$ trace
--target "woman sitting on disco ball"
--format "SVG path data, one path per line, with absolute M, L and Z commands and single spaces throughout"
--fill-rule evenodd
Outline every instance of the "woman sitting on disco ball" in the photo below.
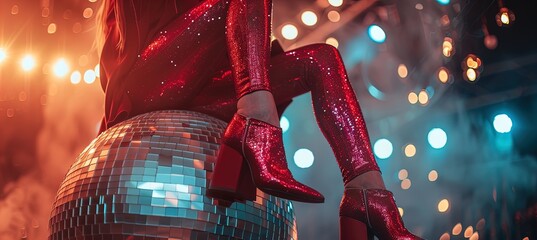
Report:
M 166 109 L 181 109 L 202 112 L 230 122 L 223 137 L 208 195 L 221 200 L 254 200 L 256 187 L 271 195 L 297 201 L 319 203 L 324 201 L 323 194 L 295 180 L 288 168 L 282 142 L 282 131 L 279 125 L 279 116 L 294 97 L 311 91 L 314 111 L 319 126 L 333 150 L 342 173 L 345 189 L 340 209 L 341 239 L 365 237 L 368 233 L 357 229 L 366 229 L 381 239 L 420 239 L 407 231 L 402 222 L 391 192 L 386 190 L 372 151 L 363 117 L 338 50 L 327 44 L 315 44 L 284 52 L 276 45 L 270 50 L 272 0 L 160 0 L 156 1 L 134 0 L 103 0 L 99 43 L 101 75 L 101 84 L 106 93 L 104 118 L 101 131 L 139 114 Z M 236 184 L 241 175 L 250 180 Z

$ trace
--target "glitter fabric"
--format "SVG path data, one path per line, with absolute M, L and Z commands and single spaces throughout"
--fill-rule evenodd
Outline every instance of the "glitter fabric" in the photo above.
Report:
M 154 112 L 140 115 L 116 125 L 101 134 L 82 152 L 71 167 L 59 189 L 50 220 L 50 240 L 87 239 L 127 239 L 131 240 L 198 239 L 297 239 L 295 218 L 291 202 L 268 195 L 258 190 L 254 202 L 233 203 L 229 208 L 218 206 L 204 194 L 211 178 L 219 142 L 227 123 L 204 114 L 187 111 L 172 110 Z
M 255 119 L 236 114 L 227 128 L 222 139 L 222 145 L 235 150 L 236 154 L 219 154 L 215 170 L 214 178 L 208 190 L 220 190 L 211 195 L 216 196 L 220 195 L 229 186 L 237 185 L 239 183 L 229 184 L 229 178 L 239 179 L 239 177 L 231 176 L 231 172 L 235 169 L 239 169 L 247 163 L 245 171 L 240 173 L 245 181 L 253 181 L 256 187 L 265 192 L 276 196 L 296 201 L 317 203 L 324 202 L 324 197 L 317 191 L 295 180 L 288 168 L 282 140 L 282 129 L 265 122 Z M 224 197 L 236 195 L 231 191 L 226 191 L 232 193 L 223 193 Z M 237 157 L 243 161 L 235 162 Z M 231 190 L 237 189 L 233 186 Z
M 348 217 L 356 220 L 366 225 L 371 232 L 380 239 L 391 240 L 420 240 L 422 239 L 412 234 L 405 228 L 394 200 L 393 195 L 390 191 L 379 189 L 346 189 L 340 207 L 340 216 L 343 218 Z M 362 232 L 356 234 L 362 234 L 366 235 L 367 233 Z M 354 235 L 352 239 L 357 239 Z
M 243 89 L 247 89 L 246 74 L 253 74 L 250 91 L 260 90 L 254 86 L 268 85 L 256 82 L 265 78 L 265 58 L 268 53 L 268 35 L 270 24 L 270 0 L 249 1 L 239 0 L 205 0 L 190 9 L 179 9 L 180 13 L 175 19 L 167 10 L 172 9 L 169 0 L 164 0 L 149 4 L 134 6 L 137 17 L 148 21 L 138 21 L 140 27 L 131 29 L 133 24 L 127 26 L 127 32 L 139 32 L 131 35 L 150 33 L 145 23 L 158 15 L 159 23 L 166 19 L 171 21 L 152 37 L 137 59 L 135 54 L 125 55 L 125 64 L 120 65 L 115 59 L 111 60 L 103 54 L 102 63 L 106 88 L 106 127 L 138 114 L 163 109 L 186 109 L 206 113 L 229 122 L 236 111 L 236 96 L 243 94 Z M 315 44 L 283 53 L 273 51 L 268 68 L 271 89 L 280 113 L 294 97 L 311 90 L 313 106 L 319 126 L 333 149 L 345 183 L 365 172 L 379 170 L 374 158 L 362 113 L 347 77 L 343 63 L 337 49 L 325 44 Z M 114 44 L 107 44 L 102 54 L 117 51 Z M 170 4 L 160 15 L 157 4 Z M 127 10 L 126 20 L 137 20 Z M 140 51 L 135 45 L 128 53 Z M 129 67 L 128 61 L 133 61 L 133 67 Z M 139 4 L 148 2 L 137 0 Z M 228 15 L 231 19 L 226 22 Z

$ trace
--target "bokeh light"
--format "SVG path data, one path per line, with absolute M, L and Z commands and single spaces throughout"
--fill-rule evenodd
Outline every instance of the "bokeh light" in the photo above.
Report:
M 459 235 L 462 231 L 462 225 L 461 223 L 457 223 L 453 228 L 452 230 L 452 234 L 456 236 L 457 235 Z
M 336 48 L 340 47 L 339 46 L 339 43 L 337 39 L 332 37 L 330 37 L 326 39 L 326 43 L 335 47 Z
M 510 9 L 503 7 L 502 7 L 496 16 L 496 22 L 498 26 L 502 27 L 511 25 L 515 20 L 515 15 Z
M 284 133 L 287 132 L 290 126 L 290 123 L 287 117 L 283 116 L 282 115 L 280 122 L 280 127 L 282 128 L 282 132 Z
M 70 81 L 71 83 L 76 85 L 80 83 L 82 79 L 82 76 L 80 71 L 75 71 L 71 74 Z
M 96 76 L 95 71 L 93 70 L 87 70 L 84 74 L 84 80 L 87 84 L 91 84 L 95 82 Z
M 403 179 L 401 183 L 401 188 L 405 190 L 409 189 L 411 186 L 411 180 L 407 178 L 405 179 Z
M 28 54 L 29 55 L 26 55 L 22 58 L 20 63 L 23 70 L 27 72 L 33 70 L 36 64 L 36 61 L 34 57 Z
M 58 77 L 62 77 L 66 76 L 69 72 L 69 66 L 65 59 L 60 59 L 56 61 L 53 67 L 54 76 L 55 75 Z
M 454 51 L 453 42 L 452 38 L 448 37 L 445 37 L 443 43 L 442 54 L 446 57 L 451 57 L 453 55 Z
M 312 11 L 304 11 L 301 15 L 301 19 L 304 24 L 308 26 L 313 26 L 317 23 L 318 19 L 317 15 Z
M 2 48 L 0 48 L 0 63 L 4 61 L 7 57 L 7 52 Z
M 50 23 L 47 28 L 47 32 L 50 34 L 52 34 L 56 33 L 57 29 L 57 25 L 54 23 Z
M 327 16 L 329 20 L 329 21 L 334 22 L 339 22 L 341 18 L 340 13 L 338 11 L 334 10 L 328 12 Z
M 494 129 L 499 133 L 509 133 L 511 130 L 513 123 L 512 125 L 512 121 L 510 118 L 507 114 L 499 114 L 495 116 L 493 122 Z
M 368 34 L 371 39 L 375 42 L 377 43 L 381 43 L 385 42 L 386 38 L 386 34 L 382 28 L 380 26 L 376 25 L 370 25 L 368 29 Z
M 100 64 L 97 64 L 94 69 L 95 73 L 97 78 L 100 78 Z
M 474 231 L 473 232 L 473 228 L 472 226 L 468 226 L 464 232 L 464 237 L 466 238 L 470 238 L 472 235 Z
M 428 180 L 432 182 L 437 180 L 438 178 L 438 172 L 435 170 L 433 170 L 429 172 L 428 176 Z
M 466 79 L 470 81 L 475 81 L 477 78 L 477 73 L 474 69 L 470 68 L 466 70 Z
M 404 209 L 400 207 L 398 207 L 399 213 L 401 217 L 404 215 Z
M 328 0 L 329 4 L 335 7 L 339 7 L 343 4 L 343 0 Z
M 406 78 L 408 75 L 408 70 L 405 64 L 400 64 L 398 67 L 397 71 L 400 78 Z
M 416 152 L 416 148 L 413 144 L 409 144 L 405 146 L 404 150 L 405 156 L 410 157 L 411 157 L 415 156 Z
M 450 2 L 450 0 L 438 0 L 436 1 L 442 5 L 448 5 Z
M 478 240 L 479 239 L 479 235 L 477 231 L 475 231 L 471 236 L 469 239 L 470 240 Z
M 314 161 L 314 157 L 313 152 L 308 149 L 303 148 L 296 151 L 294 155 L 294 161 L 297 166 L 301 168 L 308 168 L 312 166 Z
M 402 169 L 398 172 L 398 176 L 399 180 L 403 180 L 407 178 L 408 178 L 408 171 L 406 169 Z
M 438 204 L 438 211 L 441 212 L 446 212 L 449 208 L 449 201 L 446 199 L 442 199 Z
M 290 40 L 296 39 L 298 36 L 298 31 L 297 27 L 292 24 L 287 24 L 282 27 L 281 32 L 282 35 L 285 39 Z
M 450 236 L 449 233 L 443 233 L 439 239 L 440 240 L 450 240 Z
M 440 149 L 444 147 L 446 145 L 447 141 L 447 135 L 445 131 L 440 128 L 433 128 L 428 134 L 428 141 L 431 146 L 436 149 Z
M 438 77 L 439 81 L 443 83 L 447 83 L 449 79 L 449 73 L 447 69 L 443 67 L 442 66 L 438 72 Z
M 418 95 L 414 92 L 410 92 L 408 96 L 408 99 L 409 103 L 414 104 L 416 104 L 418 101 Z
M 424 90 L 421 90 L 419 94 L 418 95 L 418 99 L 420 103 L 420 104 L 425 105 L 429 102 L 429 97 L 428 93 Z
M 375 142 L 373 147 L 375 155 L 379 158 L 381 159 L 385 159 L 390 157 L 392 155 L 393 151 L 393 147 L 392 143 L 388 140 L 383 138 L 384 139 L 380 139 Z

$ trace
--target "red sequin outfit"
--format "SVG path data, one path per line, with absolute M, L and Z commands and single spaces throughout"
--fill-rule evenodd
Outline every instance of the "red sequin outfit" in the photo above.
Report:
M 365 172 L 379 170 L 372 153 L 364 120 L 338 50 L 326 44 L 316 44 L 285 52 L 275 46 L 270 52 L 270 19 L 272 4 L 270 0 L 160 0 L 156 1 L 138 0 L 126 0 L 125 15 L 126 29 L 124 54 L 117 51 L 118 34 L 113 11 L 108 13 L 108 29 L 101 59 L 101 82 L 106 94 L 103 130 L 131 117 L 139 114 L 162 109 L 184 109 L 202 112 L 229 121 L 236 111 L 237 99 L 245 94 L 259 90 L 271 90 L 280 114 L 295 96 L 311 91 L 314 111 L 320 128 L 334 151 L 345 183 Z

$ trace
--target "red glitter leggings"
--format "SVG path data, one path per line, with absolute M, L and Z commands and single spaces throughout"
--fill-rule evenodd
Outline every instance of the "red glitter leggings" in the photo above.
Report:
M 333 150 L 341 170 L 345 183 L 365 172 L 379 169 L 373 156 L 365 123 L 356 98 L 347 76 L 340 54 L 336 48 L 325 44 L 316 44 L 303 47 L 287 52 L 273 53 L 257 52 L 262 56 L 243 55 L 249 51 L 248 44 L 268 44 L 268 37 L 259 41 L 243 38 L 238 26 L 226 24 L 228 11 L 237 11 L 239 7 L 232 4 L 243 4 L 241 0 L 206 0 L 198 6 L 179 16 L 161 31 L 154 40 L 142 53 L 127 77 L 126 92 L 131 100 L 133 108 L 129 116 L 161 109 L 187 109 L 205 113 L 229 121 L 236 111 L 237 96 L 257 90 L 267 89 L 266 85 L 248 85 L 248 76 L 242 78 L 240 74 L 248 74 L 262 78 L 264 73 L 258 69 L 243 69 L 250 67 L 250 63 L 231 64 L 242 61 L 244 57 L 263 59 L 263 55 L 267 53 L 268 77 L 271 91 L 277 105 L 282 106 L 298 95 L 311 91 L 313 107 L 318 124 Z M 271 32 L 266 29 L 261 29 L 250 26 L 253 33 L 263 35 Z M 232 69 L 236 72 L 240 76 L 232 77 Z M 234 16 L 240 24 L 241 16 Z M 225 30 L 234 40 L 230 40 Z

